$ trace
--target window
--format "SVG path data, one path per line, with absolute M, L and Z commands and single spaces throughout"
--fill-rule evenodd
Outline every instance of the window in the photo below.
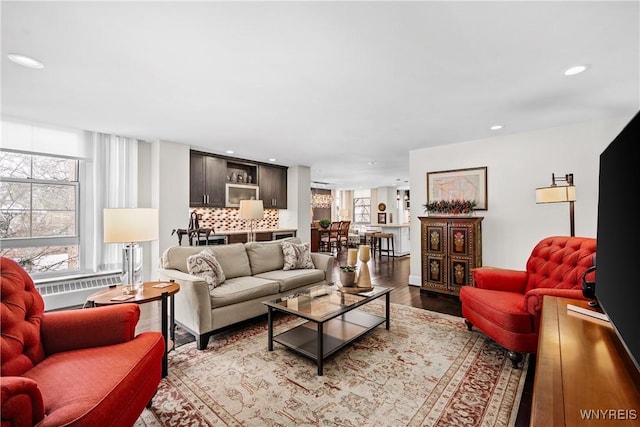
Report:
M 371 222 L 370 211 L 371 213 L 370 204 L 370 190 L 355 190 L 354 193 L 353 205 L 354 219 L 354 223 L 365 224 L 370 224 Z
M 48 275 L 80 270 L 78 205 L 79 185 L 78 178 L 79 160 L 60 157 L 4 151 L 0 150 L 0 231 L 1 255 L 16 260 L 28 273 L 36 275 Z

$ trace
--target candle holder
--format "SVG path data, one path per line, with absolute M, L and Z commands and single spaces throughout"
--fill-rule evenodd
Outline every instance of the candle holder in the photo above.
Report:
M 362 290 L 370 290 L 372 289 L 370 273 L 368 265 L 368 260 L 369 262 L 371 256 L 370 245 L 360 245 L 359 250 L 359 258 L 361 262 L 360 270 L 357 279 L 357 287 Z

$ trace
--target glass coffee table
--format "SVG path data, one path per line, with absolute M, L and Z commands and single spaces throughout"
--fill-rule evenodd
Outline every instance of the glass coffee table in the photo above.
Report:
M 323 363 L 326 358 L 369 331 L 384 323 L 387 331 L 390 327 L 390 293 L 392 288 L 374 286 L 372 290 L 360 293 L 344 292 L 334 286 L 318 286 L 302 292 L 264 302 L 268 309 L 268 350 L 272 352 L 274 341 L 317 362 L 317 374 L 323 376 Z M 273 314 L 274 310 L 295 315 L 307 320 L 307 322 L 274 336 L 273 331 Z M 385 317 L 375 315 L 356 309 L 362 306 L 385 295 Z

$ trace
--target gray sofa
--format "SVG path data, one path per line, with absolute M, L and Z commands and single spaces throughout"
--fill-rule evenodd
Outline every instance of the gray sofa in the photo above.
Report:
M 329 254 L 310 253 L 315 269 L 305 269 L 283 270 L 284 260 L 282 249 L 282 241 L 301 243 L 299 237 L 273 241 L 204 246 L 174 246 L 165 250 L 160 261 L 159 275 L 161 280 L 174 280 L 180 284 L 180 290 L 175 296 L 175 321 L 195 336 L 198 350 L 206 349 L 209 337 L 219 329 L 266 313 L 268 309 L 262 302 L 302 290 L 314 286 L 333 283 L 334 258 Z M 226 278 L 223 283 L 211 289 L 204 279 L 188 273 L 187 258 L 198 253 L 206 248 L 212 251 L 223 270 Z

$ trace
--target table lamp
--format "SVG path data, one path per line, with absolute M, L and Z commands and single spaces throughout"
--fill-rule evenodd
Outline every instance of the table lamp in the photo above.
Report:
M 150 208 L 116 208 L 112 209 L 104 209 L 103 213 L 104 219 L 104 243 L 124 243 L 122 259 L 123 269 L 122 281 L 124 285 L 123 294 L 133 294 L 137 292 L 136 285 L 143 282 L 142 270 L 143 262 L 142 248 L 136 243 L 147 241 L 157 240 L 159 235 L 159 227 L 158 210 Z
M 255 220 L 264 218 L 263 200 L 240 200 L 239 213 L 240 219 L 246 220 L 250 220 L 250 229 L 247 235 L 247 242 L 256 242 L 256 237 L 254 229 Z

